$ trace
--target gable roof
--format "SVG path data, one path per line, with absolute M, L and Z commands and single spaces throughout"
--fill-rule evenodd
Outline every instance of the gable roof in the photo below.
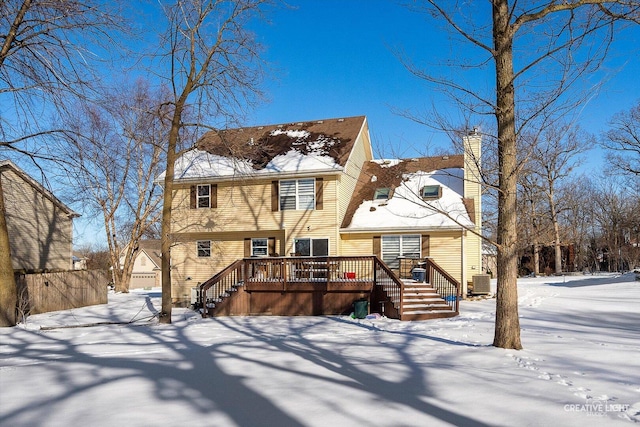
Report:
M 0 173 L 4 170 L 11 170 L 23 180 L 46 198 L 50 200 L 54 205 L 60 209 L 70 218 L 80 217 L 81 215 L 70 208 L 61 201 L 50 191 L 9 160 L 0 160 Z
M 351 200 L 342 223 L 341 232 L 396 231 L 413 231 L 429 229 L 459 229 L 464 226 L 471 226 L 474 222 L 473 200 L 463 198 L 463 189 L 464 159 L 462 155 L 428 157 L 400 160 L 374 160 L 364 164 Z M 428 185 L 439 185 L 442 189 L 442 197 L 436 200 L 423 200 L 420 195 L 420 189 Z M 373 200 L 377 188 L 391 188 L 391 194 L 388 200 Z
M 179 158 L 175 167 L 175 179 L 182 180 L 201 178 L 218 178 L 238 176 L 308 172 L 333 172 L 342 170 L 346 163 L 358 137 L 365 127 L 366 116 L 354 117 L 329 119 L 283 124 L 279 124 L 213 131 L 206 133 L 196 144 L 195 148 Z
M 140 240 L 138 243 L 138 247 L 141 252 L 144 251 L 156 266 L 157 268 L 161 268 L 162 259 L 161 252 L 161 239 L 147 239 L 145 240 Z
M 161 268 L 162 257 L 161 254 L 161 239 L 145 239 L 143 240 L 139 240 L 134 256 L 136 258 L 143 252 L 147 255 L 156 266 L 157 268 Z M 125 254 L 129 246 L 127 243 L 120 253 L 120 261 L 122 264 L 122 258 Z

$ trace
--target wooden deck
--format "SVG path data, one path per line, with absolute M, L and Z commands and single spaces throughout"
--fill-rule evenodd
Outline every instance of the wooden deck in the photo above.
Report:
M 247 258 L 237 261 L 201 285 L 197 305 L 202 311 L 203 316 L 266 315 L 347 315 L 353 312 L 355 301 L 368 300 L 370 312 L 377 312 L 393 318 L 405 320 L 418 320 L 437 317 L 450 317 L 458 314 L 459 283 L 450 283 L 450 275 L 446 279 L 447 286 L 433 287 L 425 297 L 432 300 L 422 305 L 418 313 L 406 304 L 403 300 L 411 301 L 412 295 L 416 293 L 378 258 L 374 256 L 356 257 L 287 257 Z M 437 270 L 428 267 L 427 274 L 436 279 L 443 277 Z

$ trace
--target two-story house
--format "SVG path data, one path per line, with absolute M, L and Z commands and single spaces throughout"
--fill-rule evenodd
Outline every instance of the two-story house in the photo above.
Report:
M 206 281 L 238 259 L 268 257 L 350 257 L 378 255 L 397 276 L 411 277 L 411 268 L 428 256 L 436 262 L 463 286 L 481 269 L 481 204 L 477 170 L 480 151 L 480 136 L 472 135 L 465 138 L 465 154 L 400 160 L 374 160 L 366 116 L 357 116 L 286 124 L 224 130 L 205 134 L 194 149 L 184 154 L 176 164 L 172 229 L 172 296 L 175 301 L 188 299 L 191 288 Z

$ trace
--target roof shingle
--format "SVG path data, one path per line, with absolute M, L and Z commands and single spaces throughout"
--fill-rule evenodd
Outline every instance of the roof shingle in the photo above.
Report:
M 205 134 L 196 144 L 196 148 L 214 155 L 230 158 L 249 159 L 254 169 L 259 170 L 265 168 L 273 158 L 295 150 L 304 155 L 310 154 L 330 156 L 338 165 L 344 166 L 366 119 L 365 115 L 352 117 L 328 119 L 285 124 L 260 126 L 212 131 Z

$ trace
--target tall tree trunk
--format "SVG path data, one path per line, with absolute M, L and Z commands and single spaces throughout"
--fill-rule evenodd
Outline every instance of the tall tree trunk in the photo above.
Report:
M 174 129 L 171 130 L 170 140 L 167 153 L 167 165 L 165 173 L 164 184 L 163 204 L 161 224 L 161 252 L 162 290 L 162 308 L 159 320 L 162 323 L 171 323 L 172 302 L 171 271 L 171 229 L 173 193 L 173 185 L 176 155 L 176 146 L 178 129 L 176 127 L 174 136 Z M 174 141 L 172 145 L 171 139 Z
M 162 310 L 159 319 L 160 323 L 171 323 L 172 302 L 171 269 L 171 247 L 172 239 L 171 230 L 173 194 L 173 185 L 175 170 L 175 162 L 177 158 L 177 149 L 183 110 L 188 95 L 193 87 L 190 79 L 186 85 L 180 97 L 176 103 L 173 115 L 167 148 L 166 161 L 166 167 L 164 181 L 164 188 L 161 227 L 161 254 L 162 258 L 161 262 L 162 278 Z
M 17 298 L 17 292 L 11 255 L 7 224 L 5 215 L 4 196 L 2 185 L 2 179 L 0 174 L 0 327 L 15 326 L 16 322 Z
M 497 265 L 498 271 L 496 309 L 496 325 L 493 345 L 500 348 L 521 349 L 517 288 L 517 208 L 516 204 L 517 174 L 514 77 L 513 60 L 513 30 L 510 26 L 508 0 L 493 0 L 493 32 L 496 75 L 496 115 L 498 135 L 499 181 L 498 242 Z

